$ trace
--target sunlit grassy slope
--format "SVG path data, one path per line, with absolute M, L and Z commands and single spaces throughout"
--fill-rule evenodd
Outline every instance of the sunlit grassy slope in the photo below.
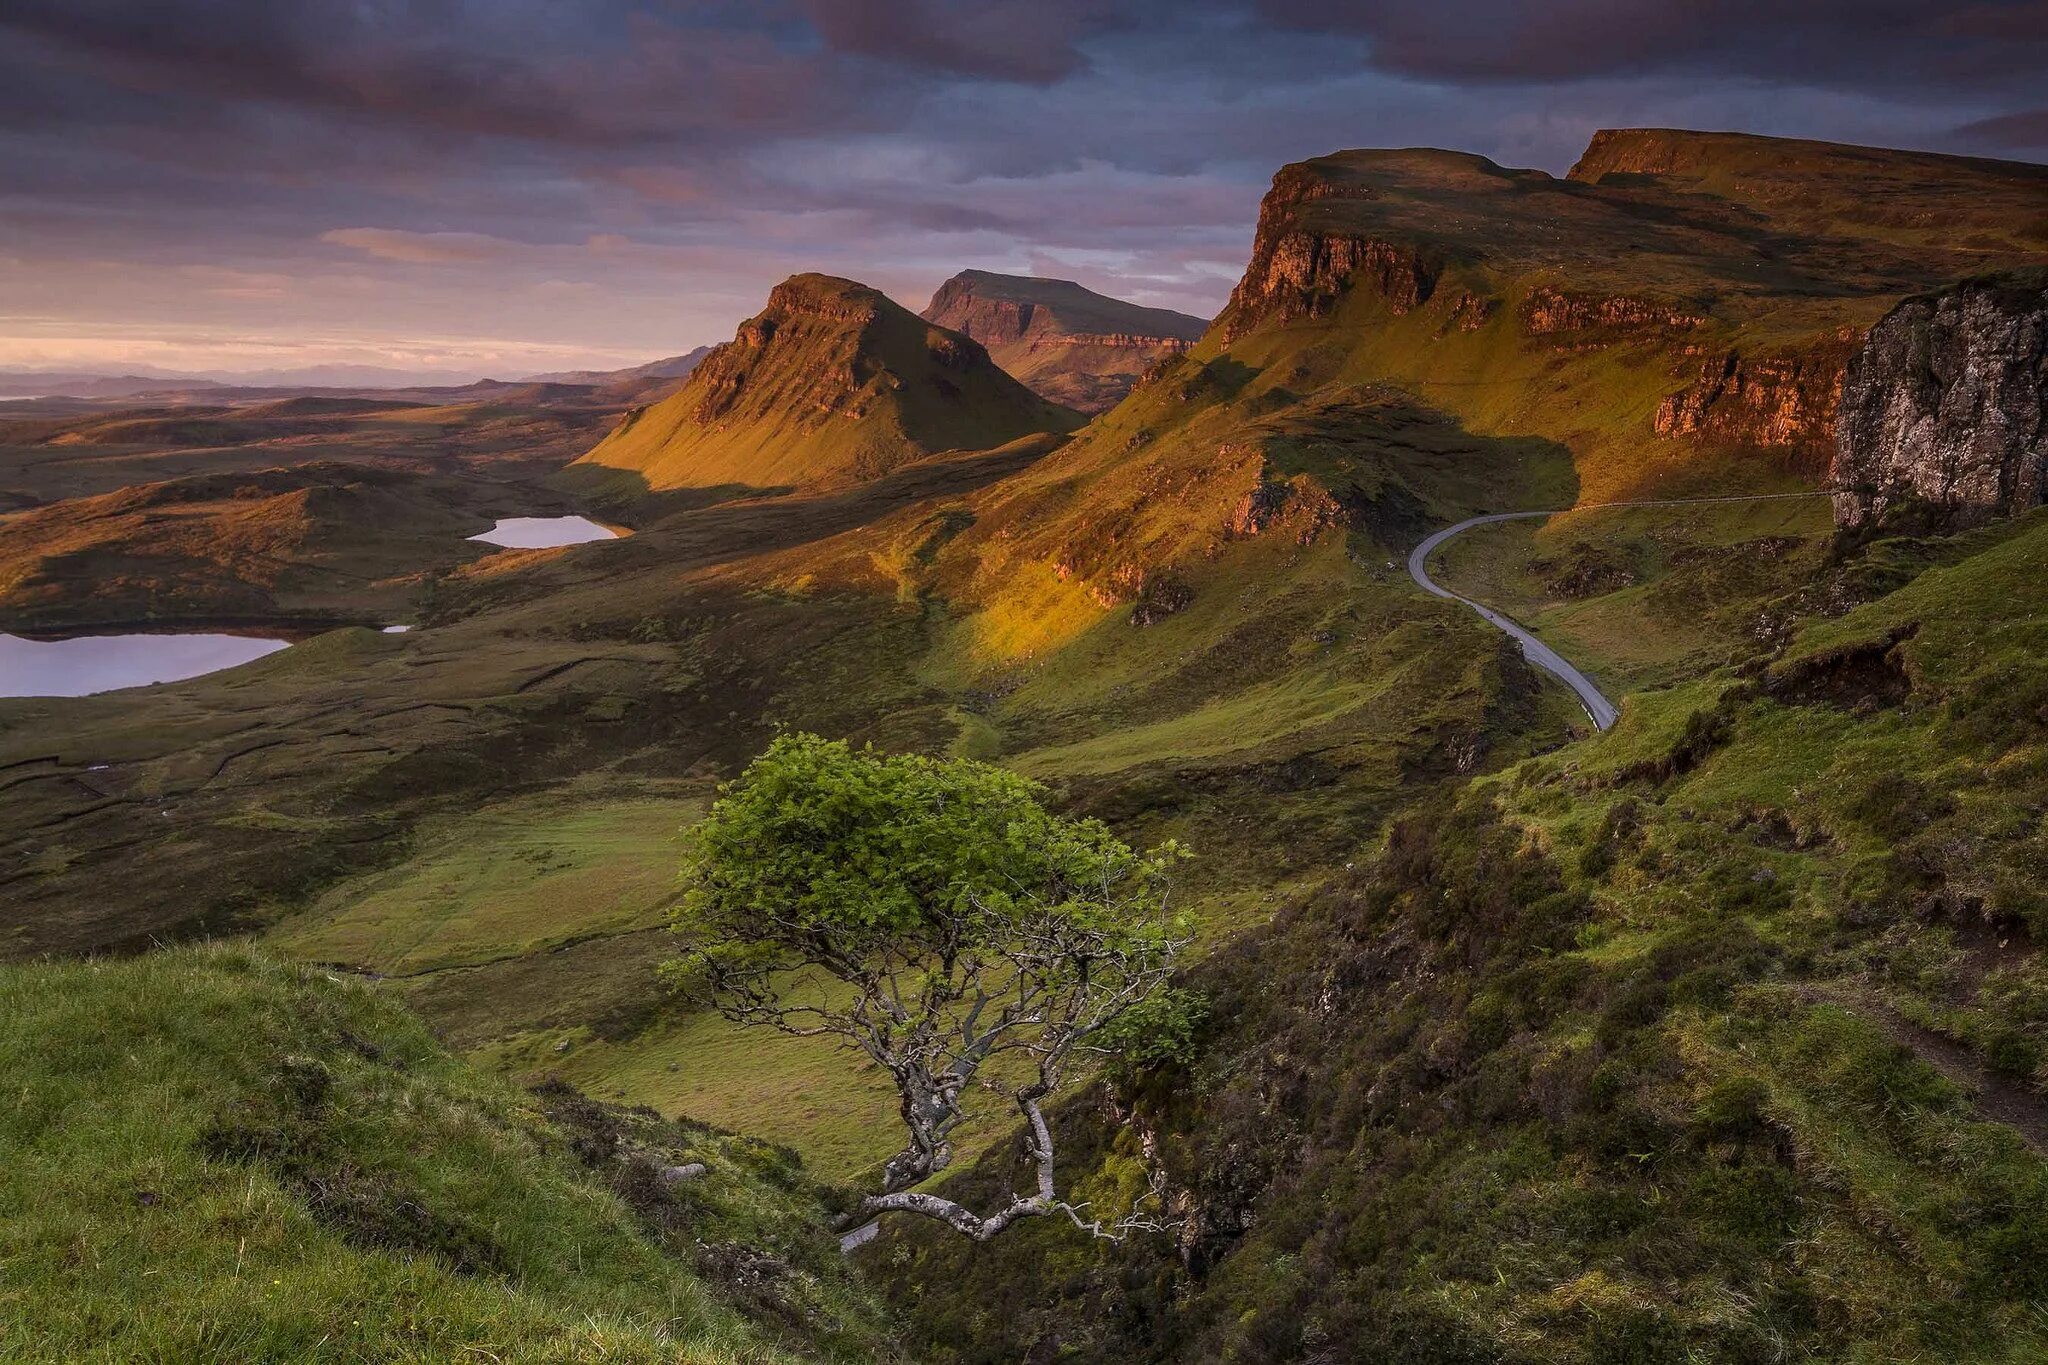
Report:
M 890 1356 L 875 1314 L 845 1274 L 816 1194 L 771 1149 L 702 1131 L 595 1113 L 564 1095 L 527 1096 L 450 1058 L 381 993 L 231 951 L 177 950 L 130 961 L 0 968 L 0 1053 L 10 1097 L 1 1113 L 0 1354 L 12 1359 L 348 1361 L 486 1359 L 729 1362 Z M 700 1184 L 669 1190 L 654 1175 L 656 1166 L 688 1160 L 713 1167 Z M 781 1263 L 772 1287 L 742 1288 L 740 1250 Z
M 582 459 L 581 465 L 638 475 L 650 489 L 733 486 L 763 489 L 818 486 L 874 478 L 918 457 L 946 450 L 994 448 L 1031 433 L 1070 430 L 1080 419 L 1035 395 L 994 364 L 977 342 L 925 322 L 876 291 L 854 282 L 821 275 L 798 275 L 775 288 L 763 312 L 743 323 L 735 340 L 713 351 L 676 394 L 631 415 Z

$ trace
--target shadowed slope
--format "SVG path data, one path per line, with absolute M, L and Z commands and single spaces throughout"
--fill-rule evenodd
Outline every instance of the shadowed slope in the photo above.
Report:
M 166 951 L 127 961 L 0 968 L 0 1055 L 11 1081 L 0 1136 L 9 1154 L 0 1182 L 9 1215 L 0 1231 L 0 1355 L 11 1360 L 537 1360 L 688 1361 L 698 1365 L 896 1358 L 867 1293 L 850 1279 L 828 1234 L 822 1192 L 783 1152 L 695 1125 L 601 1107 L 558 1085 L 526 1095 L 449 1057 L 402 1008 L 368 988 L 231 951 Z M 662 1171 L 701 1162 L 699 1182 L 664 1180 Z
M 508 516 L 523 504 L 517 493 L 409 473 L 321 462 L 290 469 L 190 477 L 56 502 L 0 519 L 0 627 L 45 631 L 100 628 L 156 621 L 301 624 L 386 621 L 408 611 L 426 579 L 490 552 L 465 538 L 490 528 L 493 508 Z

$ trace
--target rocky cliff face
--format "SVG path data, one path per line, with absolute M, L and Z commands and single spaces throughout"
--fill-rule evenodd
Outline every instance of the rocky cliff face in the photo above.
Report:
M 979 341 L 999 365 L 1044 397 L 1085 412 L 1103 411 L 1122 399 L 1146 369 L 1161 358 L 1187 350 L 1206 328 L 1206 321 L 1169 310 L 1143 307 L 1093 292 L 1072 281 L 965 271 L 943 284 L 921 315 L 925 320 Z
M 1429 301 L 1444 265 L 1438 253 L 1412 243 L 1331 230 L 1306 221 L 1305 209 L 1328 199 L 1371 198 L 1371 190 L 1334 182 L 1303 165 L 1283 168 L 1262 203 L 1251 261 L 1231 297 L 1222 319 L 1226 345 L 1268 321 L 1284 323 L 1326 315 L 1356 282 L 1378 290 L 1396 314 L 1405 313 Z
M 1842 373 L 1855 344 L 1855 332 L 1839 332 L 1823 342 L 1790 351 L 1747 355 L 1735 349 L 1710 355 L 1701 365 L 1696 380 L 1663 400 L 1655 416 L 1653 429 L 1664 438 L 1698 437 L 1792 452 L 1800 466 L 1818 474 L 1833 453 Z
M 1931 504 L 1951 523 L 1967 524 L 2040 506 L 2048 489 L 2048 271 L 2031 271 L 1973 280 L 1899 304 L 1872 331 L 1844 374 L 1833 475 L 1838 523 L 1855 527 L 1910 502 Z
M 1587 294 L 1566 291 L 1541 284 L 1531 291 L 1520 312 L 1526 330 L 1534 335 L 1604 329 L 1653 330 L 1689 330 L 1701 326 L 1706 320 L 1703 312 L 1680 302 L 1648 296 Z

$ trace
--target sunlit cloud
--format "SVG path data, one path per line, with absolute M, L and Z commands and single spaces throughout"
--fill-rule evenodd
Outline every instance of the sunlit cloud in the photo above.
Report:
M 319 240 L 361 252 L 376 259 L 420 264 L 484 263 L 519 250 L 518 244 L 482 234 L 461 232 L 421 233 L 401 230 L 361 227 L 331 230 L 320 234 Z

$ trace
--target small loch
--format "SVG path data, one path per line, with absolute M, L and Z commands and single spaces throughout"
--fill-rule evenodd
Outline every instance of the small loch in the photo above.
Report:
M 557 547 L 618 538 L 616 532 L 585 517 L 572 515 L 549 517 L 520 517 L 499 519 L 491 531 L 469 538 L 473 540 L 508 548 L 528 549 Z
M 205 633 L 115 634 L 41 640 L 0 633 L 0 697 L 74 697 L 195 677 L 244 664 L 288 647 L 288 640 L 241 635 Z

